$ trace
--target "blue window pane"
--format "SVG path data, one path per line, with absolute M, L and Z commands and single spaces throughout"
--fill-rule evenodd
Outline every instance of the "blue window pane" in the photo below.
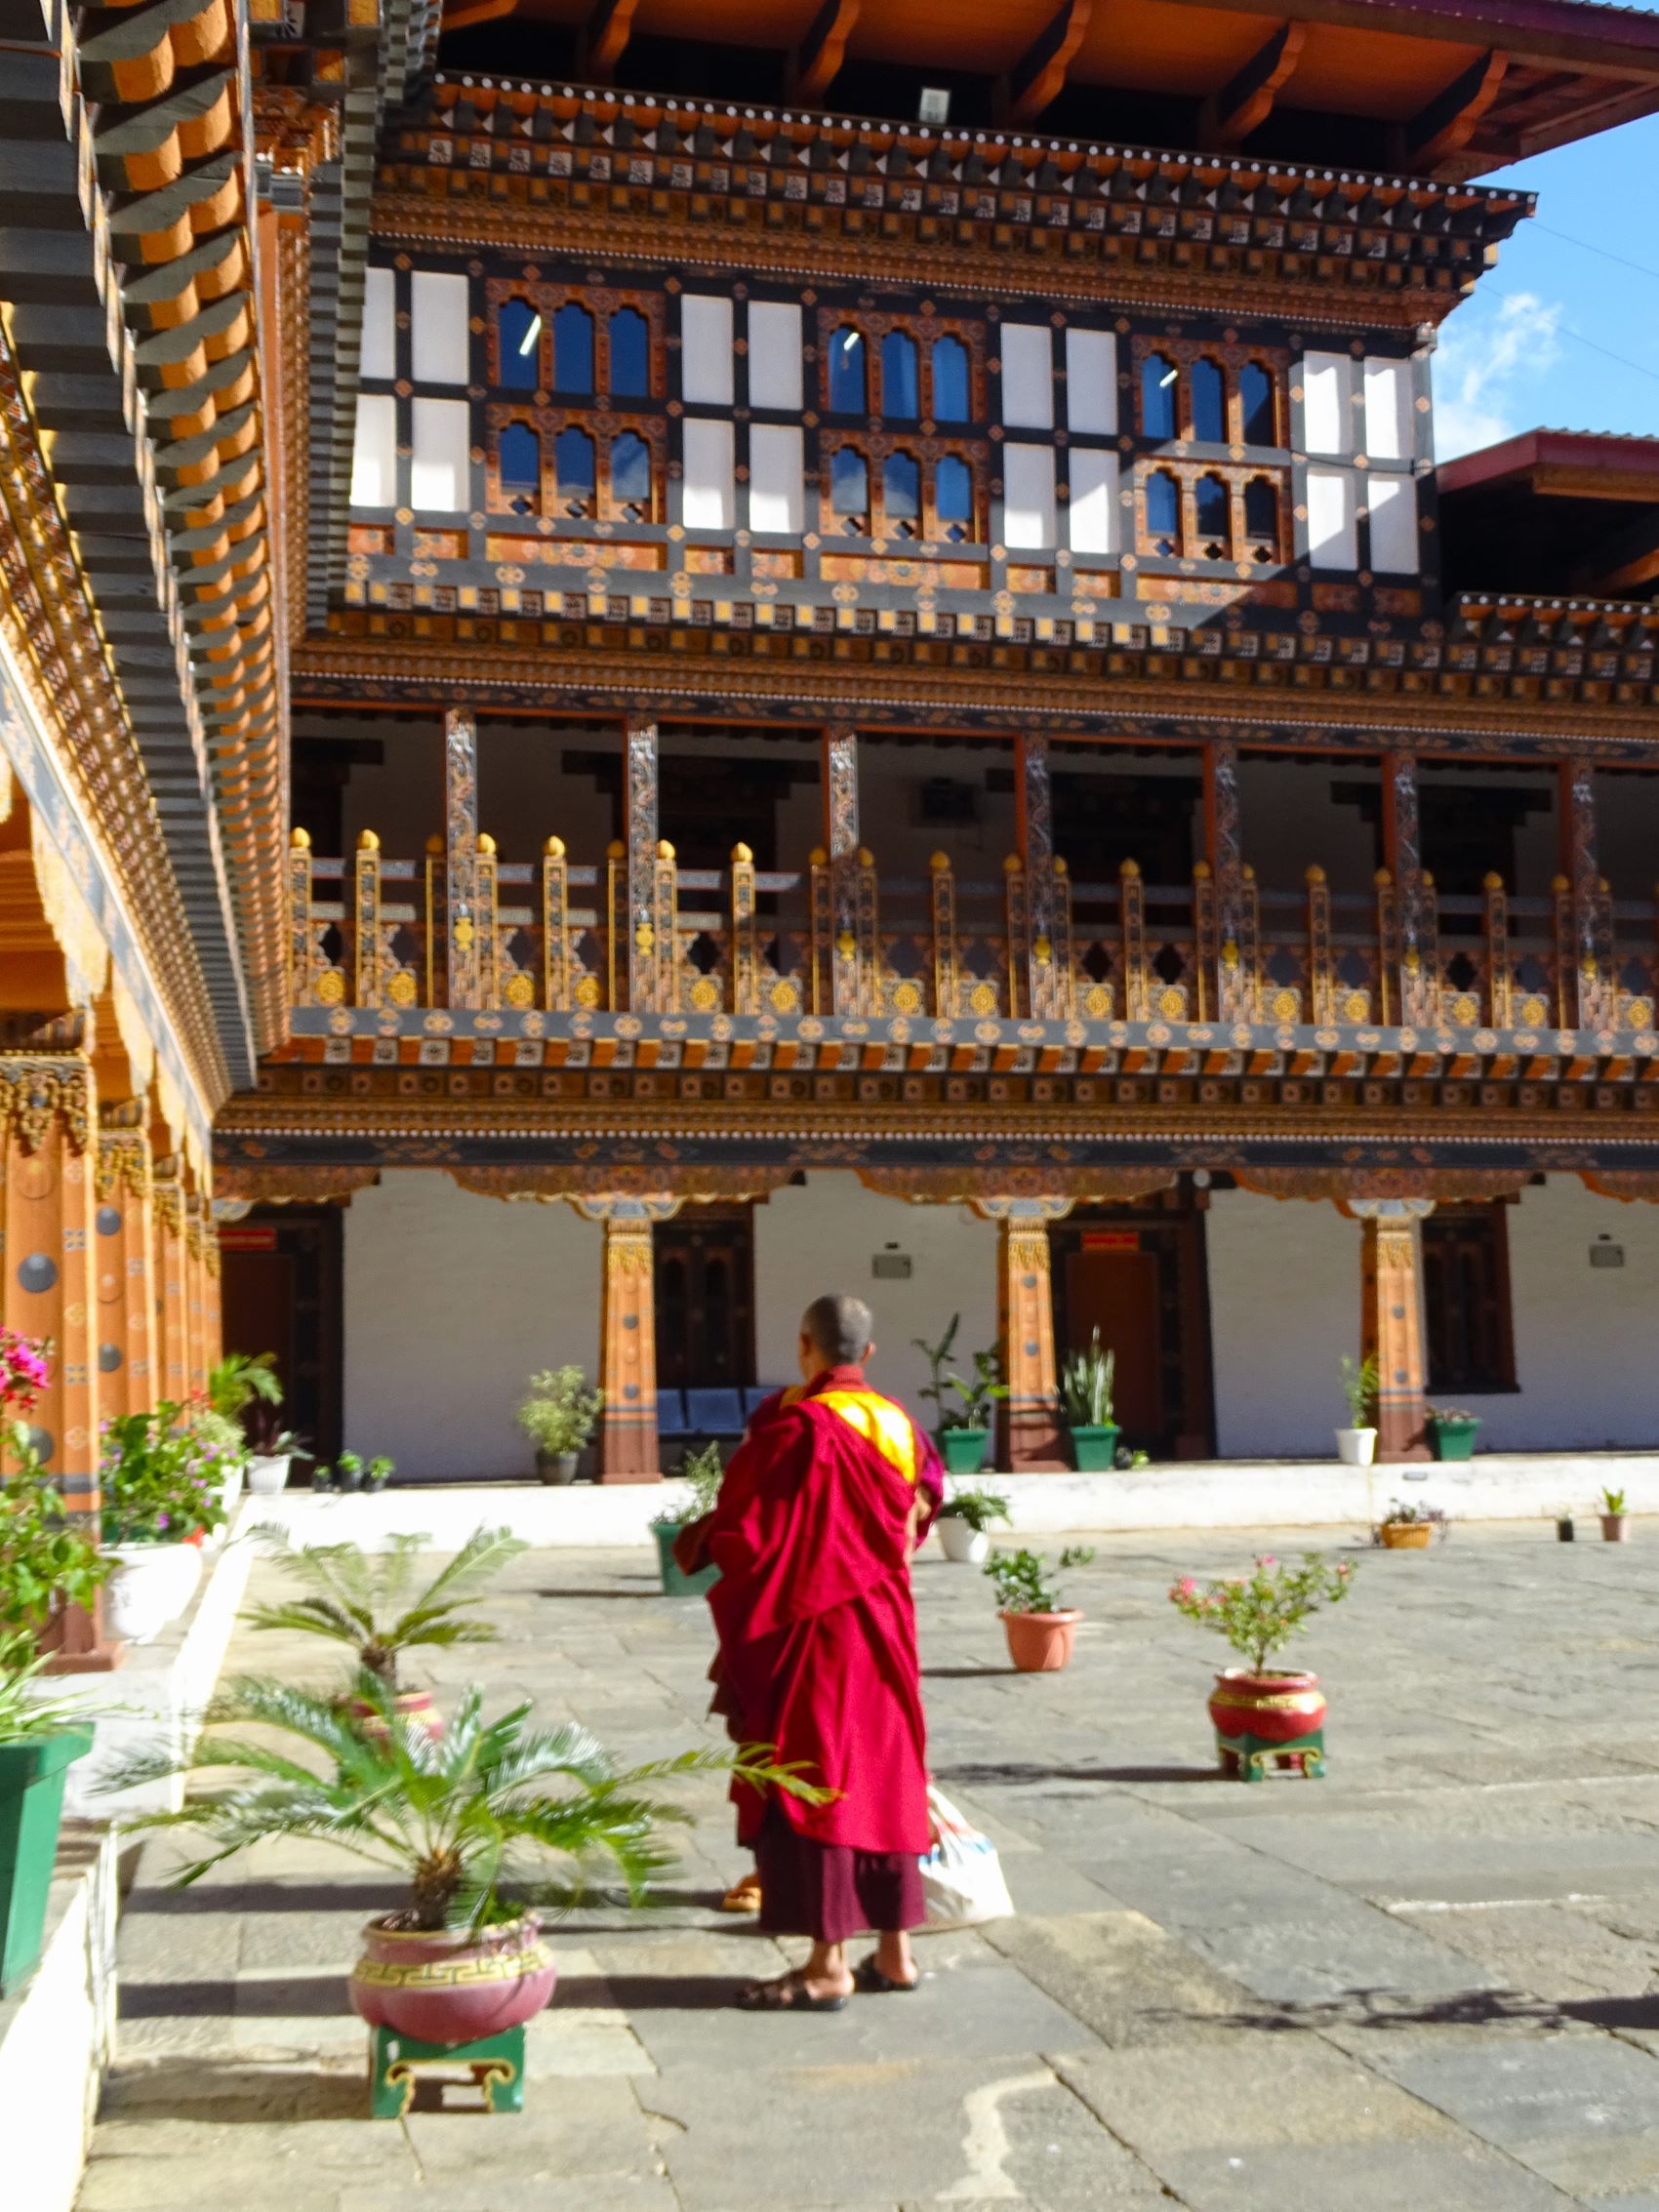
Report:
M 1218 543 L 1224 554 L 1228 548 L 1231 535 L 1230 501 L 1227 485 L 1216 476 L 1201 477 L 1195 489 L 1195 520 L 1197 532 L 1206 548 Z
M 933 394 L 933 418 L 940 422 L 965 422 L 970 420 L 969 360 L 966 346 L 955 338 L 946 337 L 935 342 L 932 355 Z
M 1277 532 L 1277 501 L 1275 487 L 1267 479 L 1258 477 L 1250 480 L 1245 486 L 1244 499 L 1245 529 L 1251 538 L 1268 540 L 1275 539 Z
M 1272 446 L 1277 444 L 1273 383 L 1267 372 L 1257 364 L 1251 362 L 1242 369 L 1239 382 L 1243 421 L 1243 438 L 1246 443 Z
M 587 395 L 592 393 L 594 374 L 594 335 L 592 318 L 585 309 L 568 302 L 553 316 L 554 388 L 562 394 Z
M 1191 375 L 1191 392 L 1194 439 L 1200 441 L 1216 443 L 1226 442 L 1227 433 L 1224 379 L 1219 365 L 1205 357 L 1193 364 Z
M 1175 364 L 1159 354 L 1153 354 L 1145 361 L 1142 372 L 1142 434 L 1151 438 L 1171 438 L 1175 436 L 1176 382 L 1178 372 Z
M 1146 487 L 1147 531 L 1159 551 L 1173 551 L 1179 539 L 1180 517 L 1179 488 L 1174 477 L 1160 471 L 1149 477 Z
M 540 492 L 541 454 L 540 441 L 535 432 L 521 423 L 511 423 L 502 429 L 498 443 L 500 478 L 504 490 Z
M 595 487 L 595 455 L 593 440 L 582 430 L 567 428 L 560 432 L 555 442 L 555 463 L 560 498 L 567 502 L 580 499 L 591 500 Z
M 864 458 L 853 448 L 841 448 L 831 456 L 830 506 L 833 513 L 841 515 L 863 515 L 869 511 L 868 470 Z
M 916 460 L 903 452 L 888 456 L 884 469 L 883 502 L 887 522 L 918 519 L 920 514 L 920 472 Z
M 895 331 L 888 334 L 882 342 L 882 411 L 884 416 L 905 420 L 914 420 L 919 416 L 918 357 L 915 342 L 904 333 Z
M 610 391 L 615 396 L 649 396 L 649 330 L 645 317 L 632 308 L 624 308 L 611 315 L 609 327 L 610 368 Z
M 970 523 L 973 519 L 973 483 L 971 471 L 967 463 L 957 457 L 948 455 L 938 462 L 935 479 L 936 510 L 940 523 L 959 522 Z
M 834 413 L 868 413 L 866 359 L 864 339 L 856 330 L 844 328 L 837 331 L 830 340 L 830 410 Z
M 612 499 L 619 503 L 650 506 L 652 494 L 650 453 L 646 442 L 633 432 L 625 432 L 613 441 L 610 459 Z
M 502 304 L 498 317 L 498 346 L 500 361 L 500 383 L 507 388 L 535 389 L 540 382 L 540 339 L 543 320 L 528 303 L 512 298 Z

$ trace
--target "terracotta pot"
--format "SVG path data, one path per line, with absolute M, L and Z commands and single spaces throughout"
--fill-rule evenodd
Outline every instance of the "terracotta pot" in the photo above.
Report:
M 1628 1516 L 1623 1513 L 1603 1513 L 1599 1516 L 1603 1540 L 1610 1543 L 1624 1543 L 1628 1541 Z
M 1388 1548 L 1427 1548 L 1431 1543 L 1434 1531 L 1432 1524 L 1424 1522 L 1386 1522 L 1381 1525 L 1381 1534 L 1384 1547 Z
M 533 1911 L 474 1935 L 463 1930 L 421 1932 L 395 1929 L 379 1920 L 369 1923 L 363 1934 L 364 1949 L 351 1973 L 348 1988 L 353 2009 L 367 2022 L 429 2043 L 454 2044 L 500 2033 L 529 2020 L 550 2000 L 557 1970 Z
M 1062 1670 L 1072 1660 L 1075 1626 L 1082 1616 L 1076 1609 L 1069 1609 L 1053 1614 L 1017 1613 L 1003 1611 L 1000 1616 L 1004 1626 L 1009 1654 L 1016 1670 L 1029 1672 Z
M 432 1692 L 425 1690 L 415 1690 L 396 1694 L 394 1709 L 398 1719 L 416 1719 L 424 1725 L 427 1733 L 435 1738 L 443 1733 L 443 1718 L 433 1705 Z M 384 1737 L 388 1732 L 386 1724 L 367 1702 L 352 1697 L 347 1703 L 350 1715 L 369 1737 Z
M 1315 1674 L 1302 1672 L 1257 1673 L 1235 1669 L 1219 1673 L 1208 1703 L 1209 1715 L 1219 1737 L 1235 1738 L 1247 1735 L 1267 1743 L 1290 1745 L 1323 1727 L 1327 1705 Z

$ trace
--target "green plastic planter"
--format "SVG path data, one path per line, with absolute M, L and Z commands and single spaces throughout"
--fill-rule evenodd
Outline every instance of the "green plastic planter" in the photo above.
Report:
M 1075 1466 L 1078 1471 L 1108 1471 L 1113 1468 L 1120 1432 L 1118 1425 L 1097 1425 L 1072 1426 L 1070 1431 Z
M 19 1988 L 39 1959 L 59 1837 L 67 1766 L 91 1749 L 94 1732 L 89 1726 L 39 1739 L 0 1744 L 0 1996 Z
M 1468 1462 L 1474 1457 L 1477 1434 L 1481 1423 L 1476 1419 L 1468 1421 L 1430 1423 L 1429 1428 L 1436 1459 L 1441 1462 Z
M 680 1524 L 655 1526 L 653 1532 L 658 1550 L 663 1593 L 669 1596 L 691 1596 L 705 1594 L 720 1577 L 718 1567 L 711 1565 L 689 1577 L 678 1566 L 672 1555 L 672 1547 L 680 1531 Z
M 984 1464 L 990 1431 L 987 1428 L 942 1428 L 935 1431 L 935 1439 L 947 1471 L 953 1474 L 971 1474 L 979 1471 Z

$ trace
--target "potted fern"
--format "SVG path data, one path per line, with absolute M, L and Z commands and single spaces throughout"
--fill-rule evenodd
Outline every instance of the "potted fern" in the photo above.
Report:
M 387 1910 L 368 1923 L 347 1990 L 354 2009 L 372 2026 L 433 2044 L 451 2045 L 504 2032 L 531 2018 L 551 1997 L 557 1970 L 541 1931 L 538 1905 L 573 1902 L 592 1874 L 615 1874 L 634 1904 L 670 1862 L 663 1831 L 688 1816 L 658 1793 L 663 1783 L 714 1771 L 819 1803 L 829 1796 L 756 1748 L 692 1751 L 622 1770 L 584 1726 L 540 1727 L 528 1703 L 486 1718 L 479 1687 L 465 1690 L 440 1737 L 404 1712 L 384 1676 L 365 1669 L 357 1688 L 373 1726 L 357 1726 L 334 1699 L 264 1677 L 239 1679 L 213 1702 L 193 1749 L 182 1758 L 164 1752 L 131 1761 L 100 1787 L 122 1790 L 182 1775 L 209 1783 L 179 1811 L 141 1816 L 131 1827 L 194 1830 L 208 1848 L 175 1878 L 186 1886 L 229 1857 L 268 1840 L 301 1839 L 327 1844 L 388 1873 Z
M 993 1522 L 1007 1522 L 1009 1515 L 1009 1500 L 989 1488 L 975 1487 L 958 1490 L 946 1500 L 935 1518 L 939 1539 L 947 1560 L 982 1566 L 990 1556 L 991 1545 L 989 1530 Z
M 1104 1471 L 1113 1468 L 1120 1430 L 1113 1422 L 1115 1352 L 1102 1347 L 1098 1326 L 1085 1349 L 1069 1354 L 1062 1367 L 1059 1393 L 1061 1409 L 1069 1425 L 1075 1466 L 1079 1471 Z
M 284 1569 L 303 1594 L 250 1608 L 242 1620 L 252 1629 L 310 1634 L 346 1647 L 354 1657 L 353 1674 L 381 1683 L 398 1715 L 436 1725 L 431 1692 L 400 1684 L 400 1660 L 411 1651 L 495 1641 L 498 1631 L 492 1624 L 466 1617 L 481 1601 L 490 1581 L 528 1546 L 505 1528 L 478 1527 L 453 1559 L 423 1581 L 419 1570 L 429 1537 L 407 1533 L 390 1536 L 384 1551 L 370 1554 L 357 1545 L 297 1546 L 286 1531 L 267 1524 L 254 1532 L 263 1557 Z
M 930 1383 L 922 1387 L 919 1394 L 934 1403 L 937 1420 L 933 1434 L 948 1472 L 970 1475 L 978 1471 L 985 1460 L 994 1403 L 1009 1396 L 1007 1385 L 999 1380 L 1001 1364 L 998 1348 L 972 1353 L 973 1380 L 966 1380 L 951 1365 L 961 1317 L 957 1311 L 937 1346 L 917 1337 L 911 1347 L 922 1353 L 930 1369 Z
M 581 1453 L 588 1441 L 604 1400 L 601 1392 L 586 1390 L 584 1369 L 573 1364 L 539 1372 L 531 1378 L 527 1393 L 517 1410 L 516 1421 L 534 1442 L 537 1473 L 544 1484 L 567 1484 L 575 1480 Z
M 1373 1465 L 1377 1440 L 1375 1415 L 1380 1372 L 1375 1355 L 1368 1352 L 1358 1363 L 1345 1356 L 1341 1364 L 1342 1387 L 1348 1403 L 1350 1426 L 1336 1429 L 1340 1464 L 1364 1468 Z
M 1063 1669 L 1072 1659 L 1075 1627 L 1082 1614 L 1063 1604 L 1058 1586 L 1051 1581 L 1045 1555 L 1024 1548 L 1010 1552 L 994 1551 L 983 1571 L 993 1583 L 1011 1660 L 1017 1671 L 1050 1671 Z M 1090 1563 L 1094 1556 L 1093 1547 L 1065 1547 L 1060 1555 L 1059 1572 Z
M 654 1518 L 651 1525 L 657 1548 L 663 1594 L 672 1597 L 704 1594 L 718 1580 L 718 1568 L 710 1564 L 689 1575 L 680 1568 L 673 1555 L 673 1546 L 683 1527 L 711 1513 L 717 1502 L 724 1472 L 718 1445 L 711 1442 L 698 1452 L 686 1454 L 679 1473 L 691 1488 L 681 1503 L 664 1508 Z

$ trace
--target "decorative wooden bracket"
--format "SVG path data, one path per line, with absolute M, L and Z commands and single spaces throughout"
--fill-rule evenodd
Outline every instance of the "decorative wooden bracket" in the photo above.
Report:
M 1427 172 L 1467 145 L 1496 97 L 1507 71 L 1508 55 L 1494 50 L 1483 54 L 1398 130 L 1399 165 Z
M 997 124 L 1023 127 L 1041 115 L 1061 93 L 1071 64 L 1086 34 L 1093 11 L 1093 0 L 1064 0 L 1055 16 L 998 86 L 993 106 Z
M 1293 74 L 1307 38 L 1307 24 L 1291 20 L 1280 25 L 1224 87 L 1205 101 L 1199 131 L 1200 141 L 1206 146 L 1228 151 L 1238 147 L 1267 118 L 1277 95 Z
M 823 97 L 842 66 L 848 41 L 860 16 L 861 0 L 826 0 L 802 41 L 786 63 L 786 97 L 792 102 L 808 103 Z

